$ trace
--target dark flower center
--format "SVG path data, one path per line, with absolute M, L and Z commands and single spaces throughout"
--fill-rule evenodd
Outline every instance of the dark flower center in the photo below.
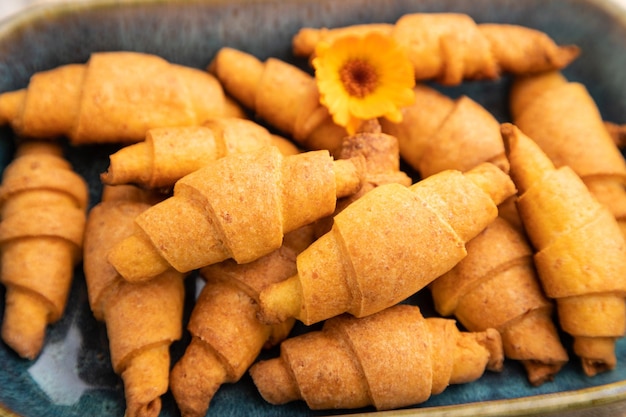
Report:
M 349 95 L 359 98 L 363 98 L 374 91 L 378 82 L 378 75 L 373 66 L 368 61 L 361 59 L 353 59 L 355 60 L 350 60 L 344 64 L 340 71 L 340 79 Z

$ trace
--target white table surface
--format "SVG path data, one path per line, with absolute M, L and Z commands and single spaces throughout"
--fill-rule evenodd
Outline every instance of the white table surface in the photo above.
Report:
M 39 0 L 0 0 L 0 20 L 15 13 L 19 11 L 23 8 L 29 5 L 38 1 Z

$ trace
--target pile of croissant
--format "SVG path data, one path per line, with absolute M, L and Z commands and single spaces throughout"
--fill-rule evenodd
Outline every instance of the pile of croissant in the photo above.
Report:
M 128 416 L 158 416 L 162 395 L 170 389 L 183 416 L 205 416 L 216 390 L 249 372 L 262 398 L 275 405 L 302 399 L 311 409 L 400 408 L 422 403 L 451 384 L 470 383 L 489 371 L 502 371 L 504 358 L 520 361 L 532 386 L 552 381 L 569 358 L 559 331 L 567 333 L 583 372 L 590 377 L 616 368 L 615 342 L 626 332 L 626 164 L 619 150 L 623 126 L 603 120 L 585 85 L 568 81 L 560 71 L 580 55 L 577 46 L 557 46 L 545 33 L 515 25 L 477 24 L 466 14 L 407 14 L 393 24 L 369 24 L 339 28 L 304 28 L 293 37 L 293 54 L 311 57 L 318 42 L 351 33 L 383 32 L 394 37 L 406 50 L 416 70 L 415 104 L 403 109 L 403 121 L 369 120 L 352 136 L 334 122 L 321 101 L 313 75 L 275 57 L 262 61 L 243 51 L 221 48 L 205 70 L 180 66 L 153 55 L 131 52 L 98 52 L 83 64 L 67 65 L 33 75 L 27 88 L 0 94 L 0 124 L 12 126 L 17 150 L 0 184 L 0 280 L 7 289 L 1 339 L 22 358 L 35 360 L 44 345 L 46 328 L 63 315 L 75 269 L 82 264 L 92 313 L 106 325 L 113 369 L 123 380 Z M 450 85 L 498 78 L 505 74 L 513 78 L 510 94 L 510 122 L 502 123 L 470 97 L 449 98 L 428 82 Z M 63 140 L 71 146 L 119 143 L 102 178 L 101 201 L 89 203 L 88 186 L 63 156 Z M 186 326 L 191 338 L 181 359 L 171 364 L 170 345 L 183 335 L 184 280 L 196 273 L 205 281 Z M 424 317 L 419 306 L 404 301 L 421 291 L 430 293 L 439 317 Z M 280 345 L 278 358 L 258 360 L 261 350 Z M 295 322 L 315 329 L 292 337 Z M 419 175 L 419 181 L 401 170 L 401 160 Z

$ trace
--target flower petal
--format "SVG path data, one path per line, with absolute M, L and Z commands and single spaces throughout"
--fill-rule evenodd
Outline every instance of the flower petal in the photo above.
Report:
M 401 108 L 414 102 L 413 88 L 415 84 L 413 68 L 405 53 L 392 37 L 378 32 L 373 32 L 360 37 L 352 35 L 338 38 L 331 44 L 320 44 L 316 49 L 316 56 L 312 62 L 315 69 L 315 75 L 320 95 L 320 103 L 327 107 L 335 122 L 352 130 L 356 130 L 362 121 L 383 116 L 397 121 L 402 118 Z M 361 75 L 360 70 L 367 71 Z

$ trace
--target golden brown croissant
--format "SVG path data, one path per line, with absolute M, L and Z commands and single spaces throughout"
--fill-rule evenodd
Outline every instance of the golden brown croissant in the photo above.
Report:
M 170 63 L 155 55 L 122 51 L 93 53 L 86 64 L 71 64 L 34 74 L 25 89 L 0 94 L 0 124 L 10 124 L 18 135 L 41 139 L 67 136 L 73 144 L 123 142 L 137 142 L 143 140 L 148 129 L 156 127 L 190 125 L 197 125 L 212 117 L 229 115 L 242 116 L 243 112 L 225 96 L 221 86 L 215 77 L 202 70 Z
M 132 281 L 145 280 L 171 267 L 181 272 L 186 272 L 231 258 L 240 263 L 250 262 L 281 247 L 284 234 L 333 213 L 337 198 L 357 192 L 362 184 L 360 161 L 351 160 L 333 160 L 327 151 L 312 151 L 284 157 L 277 148 L 272 146 L 249 152 L 234 154 L 220 159 L 182 178 L 175 184 L 173 196 L 147 210 L 136 218 L 137 232 L 117 245 L 109 253 L 109 260 L 123 277 Z
M 441 393 L 448 385 L 467 383 L 481 377 L 486 369 L 500 372 L 503 360 L 501 340 L 498 332 L 492 329 L 480 333 L 459 332 L 453 320 L 438 318 L 424 318 L 417 306 L 401 304 L 364 318 L 343 315 L 327 320 L 322 330 L 311 332 L 282 341 L 280 357 L 256 363 L 251 367 L 250 373 L 263 398 L 270 403 L 277 404 L 303 399 L 311 409 L 359 408 L 372 405 L 379 410 L 398 408 L 424 402 L 432 395 Z
M 453 99 L 426 85 L 419 84 L 414 88 L 415 100 L 414 105 L 402 108 L 403 120 L 397 124 L 384 119 L 380 120 L 383 131 L 396 137 L 399 143 L 401 157 L 424 178 L 446 169 L 454 169 L 465 171 L 483 162 L 491 162 L 501 167 L 505 172 L 509 170 L 500 133 L 500 124 L 490 112 L 468 96 L 462 96 L 457 99 Z
M 295 66 L 276 58 L 270 58 L 263 62 L 252 55 L 232 48 L 225 47 L 219 50 L 209 68 L 222 84 L 225 91 L 269 124 L 291 138 L 305 149 L 327 149 L 333 154 L 347 133 L 345 128 L 335 124 L 326 107 L 320 104 L 318 88 L 314 77 Z
M 6 301 L 2 329 L 2 339 L 23 358 L 33 359 L 39 354 L 44 342 L 46 326 L 60 319 L 65 309 L 75 266 L 81 259 L 88 193 L 86 182 L 73 171 L 68 161 L 64 159 L 60 145 L 55 143 L 23 142 L 18 145 L 14 159 L 5 170 L 0 188 L 0 248 L 1 262 L 0 279 L 6 288 Z
M 559 321 L 563 330 L 574 337 L 574 353 L 581 358 L 584 372 L 590 376 L 616 367 L 615 341 L 624 335 L 626 328 L 626 304 L 624 299 L 626 292 L 626 243 L 616 220 L 607 208 L 595 199 L 578 175 L 568 166 L 556 167 L 536 143 L 512 124 L 503 124 L 502 132 L 511 166 L 511 175 L 519 191 L 517 206 L 526 231 L 536 251 L 534 261 L 546 295 L 556 300 Z
M 483 331 L 488 328 L 495 328 L 501 333 L 505 356 L 521 361 L 526 369 L 529 381 L 535 386 L 552 379 L 569 358 L 561 342 L 552 318 L 553 304 L 543 293 L 532 260 L 533 251 L 522 231 L 512 226 L 505 220 L 499 217 L 466 245 L 469 254 L 451 270 L 435 280 L 430 286 L 437 311 L 444 316 L 454 315 L 465 328 L 471 331 Z
M 307 325 L 347 312 L 358 317 L 369 315 L 395 304 L 422 289 L 439 276 L 449 270 L 467 254 L 465 244 L 483 230 L 498 214 L 497 205 L 515 193 L 515 188 L 508 175 L 491 163 L 485 163 L 465 173 L 451 170 L 439 173 L 408 187 L 398 184 L 384 184 L 370 191 L 336 215 L 332 229 L 316 241 L 297 257 L 298 274 L 260 292 L 262 319 L 272 323 L 293 316 Z
M 379 120 L 384 132 L 396 137 L 399 143 L 401 157 L 424 178 L 446 169 L 466 171 L 484 162 L 491 162 L 507 173 L 509 168 L 500 133 L 500 124 L 490 112 L 468 96 L 463 96 L 453 99 L 431 87 L 423 84 L 419 84 L 414 87 L 415 103 L 402 109 L 403 117 L 402 122 L 394 123 L 384 119 Z M 513 198 L 500 204 L 499 215 L 518 227 L 522 228 Z
M 445 316 L 454 315 L 470 331 L 482 331 L 491 326 L 501 332 L 506 356 L 522 361 L 527 370 L 529 380 L 536 386 L 552 378 L 568 359 L 551 318 L 552 304 L 543 294 L 532 266 L 531 249 L 526 242 L 519 217 L 515 209 L 514 196 L 499 206 L 499 217 L 466 245 L 468 255 L 451 270 L 435 280 L 430 286 L 438 312 Z M 504 152 L 499 122 L 482 106 L 465 96 L 454 100 L 427 86 L 416 86 L 416 105 L 404 110 L 406 118 L 399 125 L 381 121 L 392 133 L 397 132 L 405 141 L 405 153 L 425 178 L 444 169 L 457 169 L 463 171 L 489 160 L 508 172 L 508 161 Z M 485 309 L 485 302 L 492 302 L 494 307 Z
M 268 286 L 290 277 L 296 273 L 296 256 L 312 242 L 322 223 L 327 219 L 332 222 L 331 216 L 287 234 L 280 249 L 247 264 L 237 264 L 232 259 L 202 268 L 199 272 L 207 281 L 192 313 L 189 329 L 193 337 L 190 345 L 180 361 L 174 367 L 171 378 L 171 387 L 183 416 L 204 416 L 215 391 L 224 383 L 237 381 L 248 368 L 268 339 L 274 344 L 286 336 L 294 321 L 290 319 L 275 325 L 266 325 L 257 320 L 259 293 Z M 373 119 L 363 124 L 361 131 L 344 139 L 338 158 L 346 159 L 363 157 L 365 164 L 363 185 L 359 191 L 338 201 L 336 213 L 370 190 L 384 183 L 395 182 L 409 186 L 412 180 L 399 169 L 399 155 L 397 141 L 394 137 L 380 133 L 380 125 Z
M 124 147 L 110 156 L 109 170 L 101 175 L 101 180 L 107 185 L 134 184 L 146 188 L 168 188 L 185 175 L 197 170 L 210 162 L 230 154 L 254 150 L 274 144 L 281 140 L 259 124 L 246 119 L 231 117 L 211 119 L 199 126 L 168 127 L 151 129 L 147 132 L 144 141 Z
M 412 185 L 412 179 L 400 169 L 400 161 L 399 144 L 396 137 L 382 132 L 378 120 L 370 120 L 362 123 L 360 130 L 353 135 L 348 136 L 343 140 L 337 156 L 338 159 L 349 159 L 362 157 L 364 161 L 364 175 L 363 184 L 358 192 L 344 198 L 343 205 L 347 205 L 351 202 L 356 200 L 369 191 L 380 185 L 388 183 L 396 183 L 408 186 Z
M 414 13 L 401 16 L 394 24 L 366 24 L 333 29 L 302 28 L 294 37 L 292 41 L 294 54 L 298 56 L 311 56 L 320 40 L 331 42 L 334 38 L 351 34 L 361 35 L 371 30 L 388 34 L 396 40 L 407 53 L 414 67 L 415 76 L 417 80 L 435 79 L 444 85 L 456 85 L 467 79 L 495 79 L 503 73 L 525 74 L 563 68 L 579 55 L 579 48 L 573 45 L 559 46 L 545 33 L 531 28 L 517 25 L 483 23 L 478 25 L 469 15 L 457 13 Z
M 558 70 L 534 76 L 518 78 L 512 86 L 510 104 L 514 122 L 525 134 L 537 143 L 557 167 L 566 165 L 573 169 L 583 180 L 592 193 L 601 203 L 605 204 L 617 219 L 626 235 L 626 191 L 623 186 L 626 182 L 626 163 L 615 141 L 608 131 L 595 102 L 583 84 L 569 81 Z
M 126 404 L 125 416 L 157 417 L 161 409 L 161 396 L 168 391 L 170 359 L 169 348 L 172 342 L 179 339 L 182 334 L 182 320 L 184 296 L 183 274 L 170 270 L 146 283 L 132 284 L 122 279 L 106 260 L 106 254 L 113 245 L 133 231 L 133 219 L 160 198 L 131 186 L 104 187 L 102 201 L 90 211 L 85 232 L 84 259 L 84 269 L 90 305 L 95 317 L 105 323 L 107 332 L 113 369 L 124 381 Z
M 339 199 L 334 214 L 322 219 L 317 222 L 316 233 L 318 237 L 329 231 L 332 226 L 334 216 L 346 207 L 374 188 L 387 183 L 395 183 L 410 186 L 414 180 L 400 169 L 400 159 L 398 141 L 395 137 L 381 132 L 380 124 L 375 118 L 362 123 L 358 131 L 354 134 L 344 138 L 337 152 L 337 159 L 343 159 L 362 158 L 364 162 L 364 174 L 361 188 L 355 193 Z
M 183 417 L 204 416 L 216 391 L 225 383 L 235 383 L 241 378 L 256 359 L 262 348 L 272 346 L 283 340 L 291 330 L 294 320 L 289 320 L 276 325 L 266 325 L 257 320 L 258 308 L 257 302 L 259 292 L 269 284 L 288 278 L 295 272 L 295 259 L 297 254 L 310 244 L 314 237 L 312 225 L 308 225 L 287 234 L 282 247 L 248 264 L 238 264 L 230 259 L 201 269 L 200 274 L 206 281 L 193 309 L 188 326 L 192 339 L 184 354 L 174 367 L 170 379 L 170 386 Z

